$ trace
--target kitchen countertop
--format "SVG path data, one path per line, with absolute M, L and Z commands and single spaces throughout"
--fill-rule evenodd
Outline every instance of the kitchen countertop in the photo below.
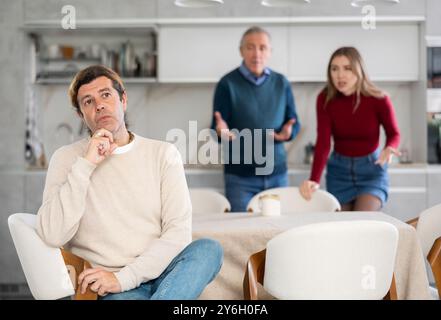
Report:
M 389 173 L 422 173 L 426 172 L 435 173 L 441 173 L 441 164 L 414 163 L 404 164 L 398 163 L 394 163 L 389 166 Z M 223 171 L 222 165 L 184 165 L 185 171 L 188 174 L 216 174 Z M 30 169 L 28 170 L 20 168 L 13 168 L 9 169 L 0 169 L 0 174 L 26 174 L 33 175 L 46 174 L 47 169 Z M 292 174 L 299 173 L 305 173 L 310 171 L 311 166 L 304 164 L 288 164 L 288 172 Z
M 441 164 L 412 163 L 408 163 L 404 164 L 400 163 L 394 163 L 389 166 L 389 173 L 423 173 L 427 171 L 434 172 L 441 172 Z M 205 173 L 212 174 L 217 173 L 222 171 L 222 165 L 210 165 L 206 166 L 190 165 L 184 165 L 186 174 L 200 174 Z M 310 172 L 312 166 L 304 164 L 288 164 L 288 173 L 294 174 L 299 173 L 305 173 Z

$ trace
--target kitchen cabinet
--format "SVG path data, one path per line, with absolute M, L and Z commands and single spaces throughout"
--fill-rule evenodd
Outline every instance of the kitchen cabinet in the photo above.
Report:
M 415 22 L 404 23 L 398 22 L 384 23 L 377 22 L 376 30 L 364 30 L 358 21 L 349 19 L 345 22 L 341 21 L 323 23 L 312 20 L 310 22 L 262 25 L 270 32 L 272 39 L 273 54 L 269 64 L 271 68 L 286 75 L 291 82 L 321 82 L 326 80 L 326 67 L 332 52 L 340 46 L 356 46 L 364 57 L 370 77 L 376 81 L 418 81 L 420 69 L 419 44 L 419 24 Z M 193 25 L 187 23 L 180 25 L 161 25 L 159 35 L 159 52 L 160 58 L 158 69 L 160 82 L 217 82 L 221 76 L 240 64 L 241 60 L 238 50 L 238 43 L 247 26 L 239 23 L 218 26 L 214 24 Z
M 240 39 L 248 26 L 244 25 L 224 25 L 220 26 L 212 25 L 182 25 L 178 26 L 160 26 L 158 42 L 159 61 L 158 70 L 158 82 L 216 82 L 224 75 L 233 69 L 239 66 L 242 61 L 239 50 Z M 275 70 L 286 74 L 288 65 L 287 46 L 287 34 L 288 28 L 284 26 L 271 26 L 267 28 L 272 37 L 273 53 L 269 65 Z
M 412 190 L 394 191 L 393 192 L 393 188 L 390 192 L 388 201 L 382 210 L 380 210 L 404 222 L 408 221 L 418 216 L 422 211 L 426 209 L 426 193 L 424 189 L 417 191 Z
M 422 165 L 417 165 L 399 166 L 393 166 L 388 170 L 390 182 L 389 197 L 385 205 L 381 210 L 382 211 L 400 220 L 405 222 L 417 216 L 430 205 L 427 201 L 428 190 L 427 185 L 430 175 L 426 166 Z M 290 185 L 299 186 L 301 182 L 300 177 L 308 177 L 309 171 L 307 176 L 300 170 L 295 170 L 296 174 L 290 174 Z M 325 172 L 321 180 L 321 188 L 326 189 Z M 441 183 L 441 170 L 439 179 Z M 293 180 L 298 182 L 293 184 Z M 292 169 L 290 173 L 294 173 Z
M 309 169 L 305 170 L 299 169 L 289 169 L 288 172 L 289 185 L 292 186 L 300 186 L 303 181 L 308 180 L 310 175 L 310 171 Z M 324 176 L 321 180 L 320 187 L 321 188 L 325 189 L 325 181 Z
M 438 176 L 434 176 L 427 167 L 422 166 L 415 168 L 403 168 L 397 167 L 389 169 L 390 182 L 389 199 L 382 211 L 402 221 L 407 221 L 417 216 L 428 207 L 441 202 L 439 195 L 441 191 L 441 170 L 440 168 Z M 224 194 L 223 173 L 221 169 L 206 170 L 202 169 L 191 169 L 186 171 L 187 183 L 190 188 L 212 188 Z M 304 180 L 308 179 L 310 172 L 308 168 L 301 168 L 288 170 L 289 185 L 298 187 Z M 326 190 L 325 172 L 321 180 L 321 188 Z
M 186 176 L 187 184 L 189 188 L 207 188 L 215 190 L 223 194 L 224 192 L 224 176 L 222 170 L 215 170 L 193 169 L 186 169 L 185 172 Z
M 422 166 L 419 168 L 393 168 L 389 169 L 390 186 L 389 193 L 389 198 L 382 211 L 396 218 L 405 222 L 418 216 L 421 212 L 427 208 L 427 181 L 428 177 L 427 168 Z
M 326 81 L 327 64 L 332 53 L 338 48 L 344 46 L 354 46 L 359 50 L 365 62 L 368 73 L 373 80 L 380 81 L 417 81 L 419 77 L 419 29 L 418 24 L 378 24 L 376 30 L 364 30 L 360 24 L 351 23 L 345 25 L 341 24 L 325 25 L 311 25 L 305 26 L 297 25 L 289 27 L 289 59 L 288 78 L 292 81 Z
M 429 36 L 441 36 L 441 21 L 440 17 L 441 7 L 441 1 L 437 0 L 426 0 L 426 14 L 427 18 L 426 33 Z
M 427 183 L 428 189 L 427 203 L 427 207 L 431 207 L 435 205 L 441 204 L 441 166 L 437 165 L 433 165 L 435 166 L 429 166 Z

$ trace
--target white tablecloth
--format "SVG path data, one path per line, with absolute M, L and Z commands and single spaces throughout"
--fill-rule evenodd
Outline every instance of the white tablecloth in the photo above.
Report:
M 276 235 L 288 229 L 302 225 L 329 221 L 352 220 L 377 220 L 389 222 L 396 226 L 399 232 L 399 240 L 396 259 L 396 264 L 394 272 L 396 281 L 398 299 L 430 299 L 429 286 L 422 251 L 414 228 L 399 220 L 380 212 L 350 212 L 318 213 L 289 214 L 275 217 L 266 217 L 244 213 L 208 214 L 201 216 L 193 217 L 193 239 L 206 237 L 219 241 L 224 250 L 224 262 L 220 272 L 214 281 L 208 285 L 199 299 L 243 299 L 243 291 L 242 286 L 246 263 L 250 255 L 264 249 L 268 241 Z M 268 299 L 272 298 L 260 289 L 259 295 L 263 294 L 263 298 Z

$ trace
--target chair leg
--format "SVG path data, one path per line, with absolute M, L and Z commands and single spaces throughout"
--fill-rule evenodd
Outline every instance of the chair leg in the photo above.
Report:
M 427 259 L 428 260 L 432 270 L 432 272 L 434 276 L 437 288 L 439 297 L 441 297 L 441 237 L 437 238 L 428 254 Z
M 244 298 L 246 300 L 258 300 L 258 283 L 263 284 L 265 264 L 266 249 L 263 250 L 252 255 L 249 259 L 247 263 L 243 284 Z
M 406 222 L 408 224 L 414 227 L 415 229 L 417 226 L 417 222 L 418 224 L 419 217 L 415 217 L 417 218 L 414 218 Z
M 91 268 L 90 263 L 84 259 L 77 256 L 63 249 L 60 249 L 65 263 L 74 286 L 75 290 L 75 294 L 73 298 L 75 300 L 97 300 L 97 293 L 90 290 L 89 286 L 84 294 L 81 293 L 81 288 L 78 284 L 78 275 L 86 269 Z
M 398 300 L 397 292 L 396 287 L 395 278 L 393 274 L 392 278 L 391 285 L 389 290 L 385 297 L 384 296 L 383 300 Z

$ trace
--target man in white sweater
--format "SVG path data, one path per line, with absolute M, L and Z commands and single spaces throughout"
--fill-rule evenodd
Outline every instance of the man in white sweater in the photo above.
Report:
M 223 254 L 221 246 L 213 240 L 203 239 L 191 242 L 191 204 L 180 154 L 172 144 L 144 138 L 128 131 L 125 122 L 125 114 L 127 106 L 127 95 L 120 77 L 112 70 L 102 66 L 91 66 L 79 72 L 72 81 L 69 91 L 72 104 L 89 129 L 90 137 L 60 148 L 52 156 L 47 175 L 42 205 L 38 212 L 38 233 L 47 244 L 56 247 L 62 247 L 91 262 L 93 268 L 86 270 L 78 277 L 83 293 L 88 286 L 103 299 L 196 299 L 220 270 Z

